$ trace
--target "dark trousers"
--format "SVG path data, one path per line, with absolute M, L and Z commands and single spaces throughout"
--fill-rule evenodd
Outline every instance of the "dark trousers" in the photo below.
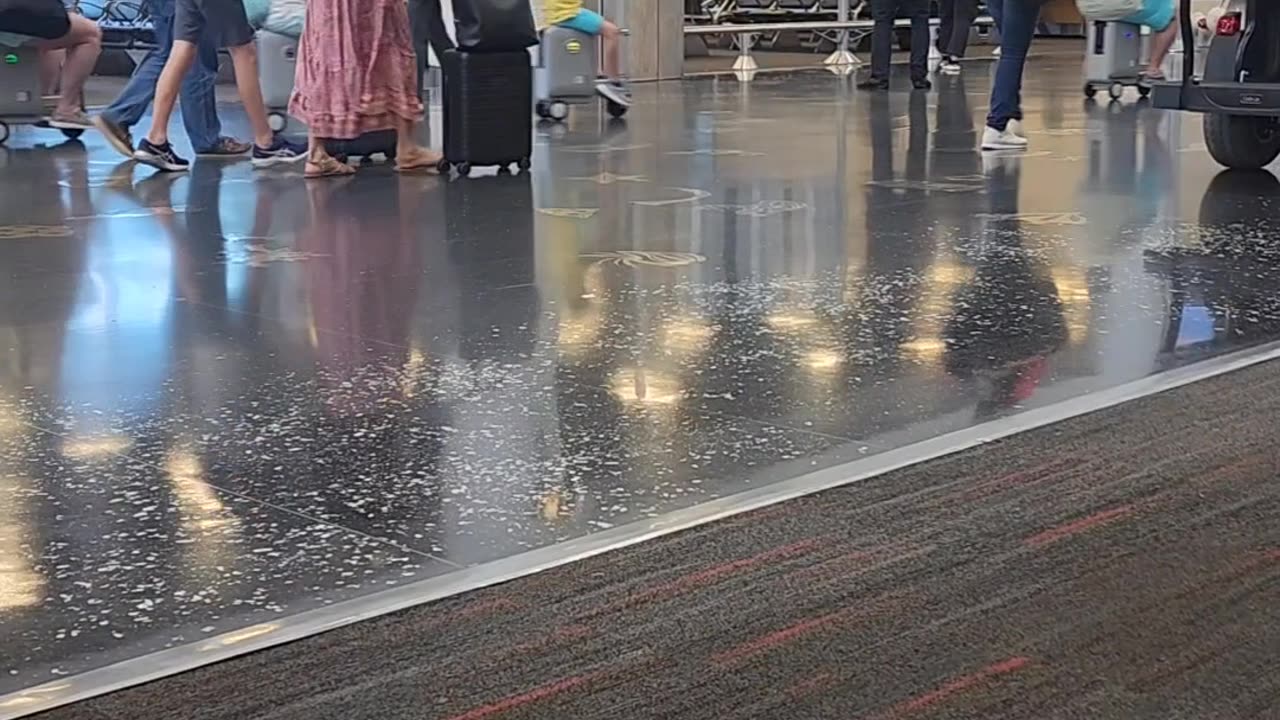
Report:
M 977 0 L 940 0 L 940 18 L 938 42 L 938 49 L 943 55 L 953 58 L 963 58 L 969 42 L 972 25 L 977 13 Z
M 929 23 L 929 0 L 872 0 L 872 13 L 874 22 L 871 67 L 871 77 L 886 80 L 890 73 L 890 66 L 895 36 L 894 23 L 899 13 L 911 19 L 910 73 L 913 80 L 926 79 L 928 73 Z
M 427 49 L 428 45 L 439 56 L 448 49 L 453 49 L 454 45 L 448 34 L 444 24 L 441 3 L 445 0 L 409 0 L 409 11 L 420 72 L 424 71 L 428 62 Z

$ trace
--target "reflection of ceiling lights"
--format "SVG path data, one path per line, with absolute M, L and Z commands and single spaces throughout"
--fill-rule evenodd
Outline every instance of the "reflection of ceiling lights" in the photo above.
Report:
M 624 402 L 636 404 L 664 406 L 675 405 L 681 398 L 679 382 L 671 375 L 653 372 L 643 368 L 622 368 L 615 373 L 610 383 L 610 388 L 614 395 Z
M 0 497 L 11 499 L 0 504 L 0 610 L 11 608 L 34 606 L 40 603 L 45 582 L 43 576 L 32 569 L 27 548 L 31 534 L 28 527 L 22 522 L 26 516 L 16 500 L 23 496 L 21 485 L 22 479 L 4 469 L 0 469 Z
M 1068 331 L 1068 342 L 1072 345 L 1079 345 L 1087 339 L 1089 328 L 1091 297 L 1090 289 L 1081 269 L 1073 267 L 1056 268 L 1051 275 L 1059 298 L 1062 303 Z
M 945 342 L 939 338 L 933 337 L 922 337 L 901 344 L 901 351 L 903 355 L 922 363 L 935 363 L 939 361 L 946 348 Z
M 809 351 L 804 355 L 803 362 L 810 369 L 816 372 L 830 372 L 836 370 L 844 364 L 844 357 L 836 351 L 827 349 L 818 349 Z
M 213 488 L 203 481 L 202 470 L 198 457 L 188 450 L 177 450 L 170 453 L 166 460 L 165 467 L 170 477 L 176 499 L 184 517 L 184 523 L 193 530 L 204 531 L 216 530 L 234 523 L 236 519 L 229 513 Z
M 201 646 L 200 651 L 211 651 L 245 642 L 252 639 L 275 632 L 280 629 L 280 625 L 273 623 L 267 623 L 254 626 L 236 632 L 221 636 L 206 644 Z
M 767 322 L 773 329 L 784 332 L 798 330 L 811 327 L 818 323 L 818 319 L 811 314 L 802 314 L 798 312 L 784 312 L 771 315 L 767 318 Z
M 711 327 L 697 319 L 691 318 L 677 318 L 666 324 L 663 329 L 663 338 L 665 344 L 676 349 L 687 351 L 703 349 L 712 334 Z
M 79 460 L 99 460 L 118 455 L 128 450 L 134 444 L 130 438 L 120 435 L 108 435 L 99 437 L 79 438 L 68 438 L 63 445 L 63 454 L 69 458 Z

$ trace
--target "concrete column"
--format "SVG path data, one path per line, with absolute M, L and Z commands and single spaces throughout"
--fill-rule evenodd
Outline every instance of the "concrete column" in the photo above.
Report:
M 684 0 L 595 0 L 587 5 L 598 4 L 603 15 L 629 30 L 631 34 L 626 43 L 626 71 L 632 80 L 642 81 L 680 78 L 683 74 L 684 48 L 683 26 L 684 22 Z

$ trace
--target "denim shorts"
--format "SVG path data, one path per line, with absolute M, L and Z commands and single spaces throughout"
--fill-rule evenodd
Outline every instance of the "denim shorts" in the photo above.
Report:
M 1167 29 L 1174 19 L 1175 15 L 1174 0 L 1143 0 L 1143 9 L 1125 18 L 1124 22 L 1147 26 L 1157 32 Z
M 579 10 L 577 15 L 567 20 L 557 23 L 557 25 L 595 36 L 600 35 L 606 20 L 600 14 L 584 8 Z

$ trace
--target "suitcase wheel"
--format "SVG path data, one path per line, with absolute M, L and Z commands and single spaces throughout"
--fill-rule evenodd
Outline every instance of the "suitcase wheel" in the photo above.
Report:
M 469 176 L 471 171 L 472 167 L 470 163 L 462 162 L 464 163 L 458 163 L 455 167 L 460 177 L 465 177 Z
M 610 116 L 616 119 L 621 118 L 627 114 L 628 108 L 609 99 L 606 103 L 607 111 Z
M 541 100 L 536 103 L 535 108 L 536 114 L 541 118 L 547 120 L 562 121 L 567 118 L 569 111 L 568 106 L 565 102 L 557 101 Z
M 288 118 L 285 114 L 277 112 L 272 112 L 268 114 L 268 124 L 271 130 L 275 132 L 282 132 L 288 127 Z

